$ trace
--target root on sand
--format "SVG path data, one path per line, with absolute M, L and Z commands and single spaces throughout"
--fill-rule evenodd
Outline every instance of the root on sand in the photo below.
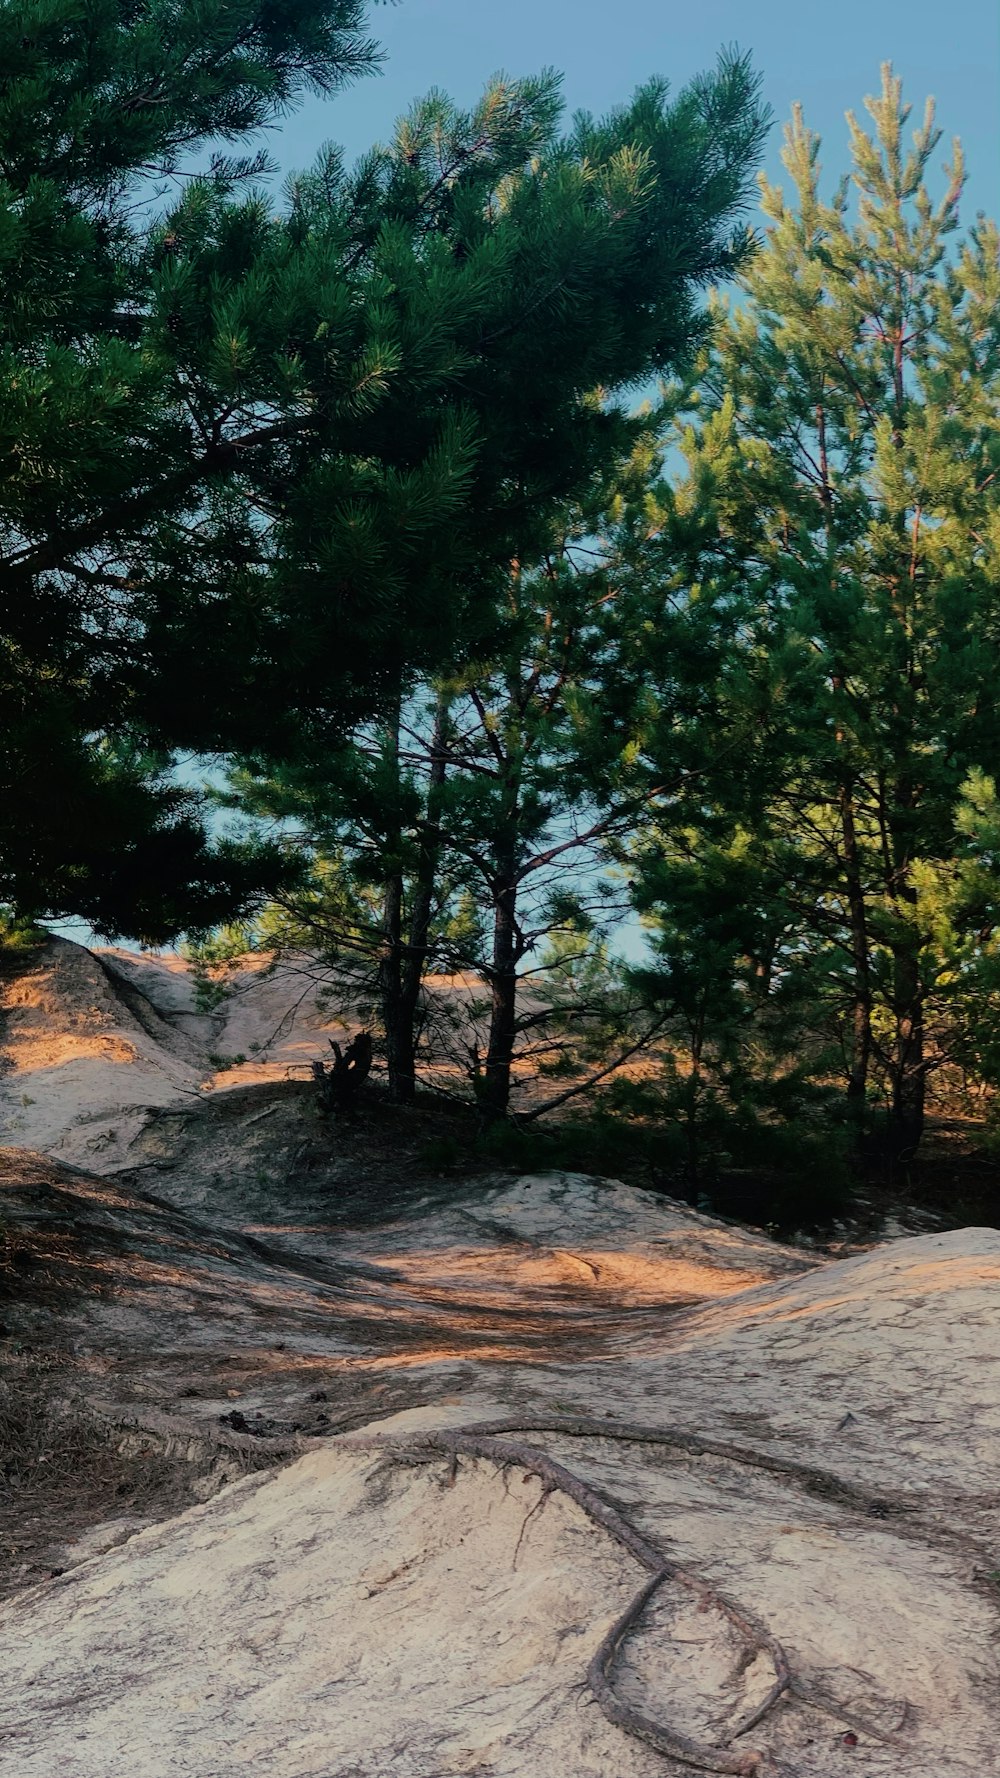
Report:
M 631 1522 L 616 1504 L 542 1449 L 524 1440 L 526 1434 L 664 1447 L 687 1455 L 720 1459 L 761 1472 L 799 1492 L 828 1501 L 837 1511 L 870 1519 L 892 1519 L 891 1534 L 968 1557 L 970 1541 L 960 1533 L 926 1523 L 919 1496 L 884 1498 L 819 1468 L 692 1432 L 581 1416 L 531 1414 L 452 1429 L 401 1434 L 340 1435 L 337 1440 L 344 1448 L 378 1453 L 385 1469 L 422 1466 L 443 1457 L 446 1463 L 445 1485 L 454 1484 L 462 1457 L 483 1460 L 537 1477 L 542 1485 L 539 1499 L 526 1515 L 512 1556 L 515 1567 L 527 1527 L 554 1491 L 564 1494 L 647 1570 L 648 1578 L 604 1637 L 589 1663 L 586 1682 L 605 1716 L 619 1728 L 677 1762 L 702 1771 L 744 1778 L 801 1778 L 799 1770 L 763 1751 L 734 1745 L 765 1721 L 783 1696 L 820 1711 L 905 1753 L 904 1718 L 891 1733 L 818 1694 L 803 1675 L 793 1674 L 782 1644 L 749 1610 L 729 1598 L 700 1575 L 672 1560 Z M 652 1718 L 618 1694 L 614 1673 L 620 1652 L 661 1586 L 680 1587 L 726 1620 L 742 1644 L 741 1671 L 763 1653 L 775 1675 L 763 1698 L 734 1725 L 722 1744 L 701 1743 Z M 329 1441 L 300 1435 L 287 1440 L 267 1437 L 232 1441 L 253 1446 L 259 1459 L 281 1462 Z
M 760 1724 L 791 1685 L 792 1677 L 784 1650 L 764 1625 L 698 1575 L 665 1557 L 609 1500 L 544 1452 L 522 1441 L 502 1437 L 497 1430 L 427 1432 L 405 1442 L 386 1437 L 343 1441 L 353 1448 L 372 1450 L 391 1457 L 397 1449 L 403 1462 L 440 1455 L 448 1459 L 451 1480 L 460 1455 L 493 1462 L 503 1469 L 516 1467 L 539 1478 L 545 1494 L 561 1491 L 647 1570 L 650 1576 L 601 1642 L 588 1667 L 588 1683 L 604 1715 L 617 1726 L 675 1760 L 704 1771 L 744 1778 L 764 1778 L 768 1772 L 778 1777 L 778 1767 L 761 1751 L 736 1749 L 731 1744 Z M 702 1607 L 715 1610 L 729 1622 L 744 1645 L 746 1666 L 763 1651 L 770 1660 L 775 1678 L 762 1701 L 737 1724 L 726 1745 L 702 1744 L 647 1716 L 618 1695 L 613 1680 L 616 1656 L 656 1591 L 668 1582 L 693 1593 Z M 780 1778 L 796 1778 L 786 1766 Z

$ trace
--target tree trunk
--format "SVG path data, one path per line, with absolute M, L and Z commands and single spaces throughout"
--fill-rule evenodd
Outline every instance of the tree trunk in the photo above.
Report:
M 849 916 L 850 940 L 854 974 L 854 990 L 851 1020 L 851 1050 L 847 1092 L 848 1114 L 854 1129 L 856 1146 L 860 1144 L 863 1129 L 871 1048 L 871 990 L 866 906 L 858 846 L 852 782 L 846 776 L 841 783 L 838 798 Z M 822 398 L 816 408 L 822 502 L 828 555 L 832 559 L 835 553 L 834 499 L 830 471 L 825 404 Z M 844 694 L 844 675 L 837 670 L 830 678 L 834 694 Z M 839 721 L 836 733 L 838 746 L 843 747 L 847 736 Z M 831 592 L 836 578 L 831 575 Z
M 705 1027 L 705 1008 L 702 1004 L 691 1029 L 691 1067 L 685 1095 L 685 1135 L 686 1145 L 685 1182 L 694 1192 L 699 1184 L 700 1158 L 700 1116 Z
M 512 1064 L 516 1034 L 517 969 L 524 950 L 517 924 L 518 869 L 517 865 L 522 818 L 520 800 L 524 734 L 519 725 L 516 744 L 508 738 L 505 749 L 494 737 L 494 747 L 502 793 L 502 812 L 493 836 L 491 888 L 494 914 L 492 965 L 489 974 L 491 993 L 491 1016 L 485 1071 L 479 1090 L 480 1105 L 487 1121 L 505 1118 L 509 1109 Z M 524 716 L 520 701 L 522 688 L 515 674 L 508 681 L 508 710 Z M 514 585 L 519 585 L 519 568 L 515 562 Z
M 401 863 L 402 837 L 398 829 L 387 836 L 386 855 L 396 861 L 384 887 L 381 941 L 377 966 L 377 984 L 382 1022 L 385 1038 L 386 1060 L 390 1098 L 395 1099 L 405 1092 L 406 1071 L 406 1034 L 401 1025 L 402 973 L 402 931 L 404 896 L 404 883 Z M 398 689 L 395 710 L 383 736 L 383 754 L 394 773 L 398 786 L 401 709 L 401 693 Z
M 318 1060 L 312 1062 L 312 1071 L 317 1087 L 321 1115 L 338 1115 L 353 1108 L 359 1091 L 369 1074 L 372 1062 L 372 1041 L 370 1032 L 361 1031 L 343 1051 L 338 1043 L 330 1040 L 334 1056 L 334 1063 L 328 1067 Z
M 893 1160 L 908 1160 L 915 1154 L 923 1133 L 925 1116 L 924 1016 L 919 947 L 915 932 L 911 938 L 893 946 L 893 1006 L 895 1037 L 891 1076 L 892 1096 L 890 1142 Z M 917 504 L 911 537 L 904 518 L 899 519 L 900 572 L 891 581 L 893 611 L 902 637 L 907 637 L 904 709 L 914 696 L 915 664 L 909 639 L 910 619 L 908 600 L 913 598 L 921 513 Z M 897 451 L 903 451 L 906 417 L 905 347 L 907 342 L 903 303 L 903 273 L 896 267 L 896 312 L 893 318 L 893 441 Z M 911 840 L 907 831 L 893 833 L 894 900 L 912 918 L 917 896 L 910 880 Z M 897 817 L 912 817 L 918 797 L 906 766 L 898 779 L 894 804 Z
M 861 873 L 852 792 L 845 783 L 840 790 L 840 809 L 854 976 L 854 995 L 851 1023 L 851 1056 L 847 1092 L 848 1110 L 858 1141 L 862 1135 L 871 1049 L 871 988 L 866 906 Z
M 449 705 L 443 693 L 438 700 L 432 737 L 426 815 L 421 837 L 416 876 L 413 888 L 408 941 L 402 951 L 396 1010 L 396 1069 L 392 1097 L 400 1102 L 413 1102 L 416 1084 L 417 1014 L 427 957 L 440 851 L 440 801 L 446 773 L 445 731 Z
M 494 1120 L 505 1117 L 509 1106 L 512 1062 L 516 1030 L 517 969 L 518 952 L 516 924 L 516 905 L 517 889 L 513 851 L 502 860 L 503 873 L 494 892 L 494 932 L 492 966 L 490 978 L 492 999 L 489 1041 L 480 1101 L 487 1119 Z
M 892 1159 L 899 1160 L 912 1158 L 922 1137 L 925 1119 L 926 1075 L 924 1056 L 924 1016 L 918 952 L 912 945 L 894 950 L 894 996 L 895 1040 L 891 1076 L 892 1094 L 890 1142 Z
M 896 1160 L 912 1159 L 924 1130 L 926 1085 L 924 1012 L 920 935 L 916 926 L 917 893 L 911 877 L 913 824 L 917 797 L 908 769 L 902 770 L 896 780 L 889 803 L 889 818 L 885 825 L 888 843 L 889 889 L 898 926 L 891 942 L 894 1039 L 889 1071 L 891 1091 L 890 1158 Z
M 398 873 L 386 883 L 383 910 L 383 933 L 377 975 L 382 1022 L 385 1036 L 387 1070 L 390 1097 L 396 1101 L 408 1097 L 407 1084 L 412 1075 L 412 1034 L 408 1044 L 406 1027 L 403 1016 L 402 973 L 402 943 L 403 879 Z

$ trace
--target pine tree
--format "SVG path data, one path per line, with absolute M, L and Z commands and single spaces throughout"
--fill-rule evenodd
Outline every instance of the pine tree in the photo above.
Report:
M 955 247 L 963 166 L 957 143 L 937 204 L 926 186 L 939 136 L 931 104 L 908 146 L 901 85 L 886 66 L 879 97 L 868 100 L 870 134 L 851 116 L 852 172 L 828 203 L 820 195 L 819 143 L 796 110 L 783 154 L 795 199 L 762 182 L 768 236 L 731 304 L 718 303 L 716 336 L 689 391 L 674 391 L 689 472 L 671 495 L 658 542 L 661 576 L 715 614 L 721 646 L 718 728 L 706 743 L 720 755 L 701 808 L 684 811 L 702 846 L 738 843 L 768 888 L 766 949 L 773 993 L 797 996 L 804 1022 L 841 1033 L 849 1104 L 859 1125 L 873 1078 L 887 1082 L 892 1152 L 912 1153 L 923 1129 L 927 1077 L 953 1050 L 955 951 L 993 930 L 979 899 L 952 895 L 947 944 L 939 907 L 960 850 L 956 824 L 969 776 L 995 774 L 1000 740 L 992 660 L 1000 614 L 1000 407 L 1000 236 L 982 217 Z M 741 740 L 734 761 L 726 735 Z
M 266 281 L 253 262 L 262 228 L 260 203 L 231 203 L 230 194 L 265 165 L 239 148 L 307 89 L 328 91 L 371 65 L 374 51 L 363 36 L 361 0 L 298 0 L 277 10 L 253 0 L 74 5 L 62 0 L 12 0 L 0 17 L 0 246 L 4 274 L 0 313 L 0 580 L 4 596 L 0 651 L 4 727 L 0 774 L 0 897 L 33 914 L 82 913 L 107 929 L 162 939 L 186 922 L 209 925 L 275 879 L 277 860 L 210 844 L 195 797 L 170 780 L 170 749 L 183 739 L 186 680 L 180 659 L 151 657 L 152 580 L 170 575 L 211 586 L 211 555 L 225 528 L 208 513 L 218 507 L 244 540 L 250 524 L 239 478 L 279 437 L 310 424 L 304 403 L 290 400 L 286 367 L 260 364 L 247 388 L 237 388 L 240 344 L 227 301 L 203 299 L 199 316 L 178 295 L 187 275 L 182 227 L 197 212 L 250 285 Z M 200 381 L 191 381 L 191 357 L 177 348 L 189 322 L 199 330 Z M 190 188 L 172 223 L 161 222 L 162 199 L 177 180 Z M 199 637 L 183 637 L 183 665 L 191 672 Z M 208 158 L 207 171 L 188 181 L 190 167 Z
M 301 669 L 297 744 L 259 748 L 244 758 L 251 777 L 272 785 L 275 809 L 305 797 L 315 838 L 337 825 L 337 801 L 363 836 L 376 782 L 384 821 L 378 843 L 364 840 L 384 868 L 380 976 L 394 1085 L 403 1097 L 412 1091 L 414 990 L 429 949 L 428 915 L 441 851 L 436 809 L 416 798 L 402 733 L 413 691 L 429 679 L 439 685 L 438 723 L 423 732 L 431 804 L 445 796 L 457 701 L 474 710 L 477 696 L 517 705 L 522 666 L 541 643 L 533 625 L 554 621 L 545 576 L 582 510 L 592 509 L 647 425 L 616 398 L 620 390 L 679 362 L 704 334 L 698 287 L 743 263 L 749 237 L 733 224 L 766 122 L 748 64 L 730 60 L 671 104 L 663 83 L 652 83 L 602 124 L 584 117 L 560 137 L 556 83 L 496 83 L 468 116 L 435 96 L 404 121 L 394 142 L 349 175 L 327 166 L 302 188 L 305 212 L 326 194 L 332 207 L 369 222 L 360 264 L 384 280 L 383 310 L 393 331 L 402 402 L 387 402 L 379 450 L 370 457 L 365 506 L 347 502 L 343 463 L 325 462 L 289 483 L 287 566 L 279 565 L 279 583 Z M 517 801 L 519 833 L 501 839 L 495 808 L 480 810 L 495 857 L 488 902 L 495 927 L 492 979 L 498 1017 L 485 1068 L 493 1110 L 504 1111 L 509 1080 L 510 996 L 517 963 L 511 888 L 531 820 L 511 777 L 522 743 L 513 741 L 498 794 Z M 346 663 L 337 632 L 343 610 L 361 601 L 379 626 L 383 717 L 377 733 L 362 729 L 375 763 L 358 784 L 352 731 L 335 732 Z M 444 459 L 464 453 L 450 526 L 419 530 L 419 515 L 434 510 L 417 479 L 441 441 L 441 403 L 423 401 L 404 375 L 415 360 L 450 352 L 451 428 Z M 330 507 L 352 528 L 337 550 L 328 548 Z M 566 771 L 558 746 L 544 767 L 553 785 Z

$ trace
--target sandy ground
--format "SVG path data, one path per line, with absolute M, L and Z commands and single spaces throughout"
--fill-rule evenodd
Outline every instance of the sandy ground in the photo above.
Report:
M 345 1043 L 362 1025 L 348 998 L 337 995 L 329 973 L 306 955 L 275 960 L 257 954 L 212 973 L 207 1000 L 190 965 L 174 951 L 139 953 L 111 947 L 91 950 L 67 940 L 53 939 L 17 975 L 0 980 L 3 1048 L 8 1074 L 0 1094 L 0 1139 L 104 1173 L 131 1168 L 155 1117 L 171 1110 L 181 1113 L 207 1096 L 310 1081 L 312 1061 L 330 1057 L 330 1040 Z M 462 1072 L 470 1042 L 484 1038 L 476 1023 L 482 1010 L 482 988 L 471 977 L 432 977 L 428 989 L 430 1013 L 441 1032 L 454 1031 L 454 1057 L 418 1066 L 420 1078 L 464 1094 L 468 1088 Z M 515 1066 L 515 1096 L 524 1103 L 549 1089 Z
M 101 966 L 69 946 L 22 983 L 6 983 L 9 1071 L 3 1083 L 8 1138 L 44 1153 L 8 1152 L 1 1167 L 6 1339 L 58 1343 L 104 1417 L 195 1449 L 241 1441 L 293 1456 L 158 1524 L 106 1523 L 61 1552 L 56 1573 L 0 1605 L 0 1772 L 13 1778 L 236 1778 L 255 1766 L 277 1778 L 644 1777 L 700 1768 L 786 1778 L 984 1778 L 999 1768 L 1000 1232 L 974 1229 L 910 1239 L 825 1264 L 616 1182 L 561 1175 L 407 1190 L 363 1217 L 349 1194 L 331 1204 L 322 1168 L 286 1168 L 302 1103 L 204 1083 L 205 1033 L 172 964 L 154 994 L 124 999 Z M 612 1660 L 602 1709 L 587 1664 L 653 1569 L 664 1567 Z M 248 1148 L 262 1178 L 229 1167 Z

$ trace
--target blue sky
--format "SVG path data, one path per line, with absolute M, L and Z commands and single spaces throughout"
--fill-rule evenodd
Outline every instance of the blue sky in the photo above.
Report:
M 383 71 L 328 101 L 309 101 L 271 140 L 272 152 L 287 171 L 308 164 L 321 141 L 340 141 L 352 157 L 389 134 L 394 119 L 432 85 L 446 89 L 459 103 L 471 103 L 492 73 L 528 74 L 550 64 L 564 73 L 567 107 L 606 111 L 651 74 L 665 74 L 676 88 L 713 63 L 720 46 L 735 43 L 753 56 L 776 118 L 764 164 L 772 177 L 780 174 L 781 127 L 797 99 L 805 105 L 807 122 L 824 137 L 823 163 L 832 179 L 847 167 L 845 110 L 862 111 L 864 95 L 878 89 L 880 62 L 892 60 L 918 122 L 927 93 L 935 95 L 946 142 L 958 133 L 966 149 L 969 173 L 965 214 L 970 222 L 976 209 L 1000 213 L 1000 5 L 989 0 L 847 0 L 821 5 L 815 0 L 686 0 L 491 0 L 402 0 L 399 5 L 373 7 L 370 27 L 387 52 Z

